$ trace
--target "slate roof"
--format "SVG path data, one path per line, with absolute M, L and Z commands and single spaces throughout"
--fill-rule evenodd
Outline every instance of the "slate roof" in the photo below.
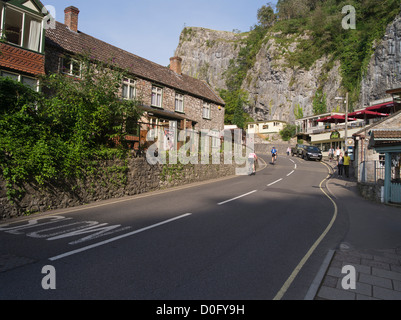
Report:
M 378 129 L 376 130 L 372 130 L 372 132 L 374 135 L 375 140 L 397 141 L 401 141 L 401 130 L 399 129 Z
M 107 63 L 111 61 L 120 68 L 138 77 L 163 85 L 167 86 L 223 106 L 226 104 L 211 87 L 207 83 L 184 74 L 180 75 L 166 67 L 160 65 L 145 59 L 81 32 L 73 32 L 64 24 L 56 22 L 56 28 L 52 29 L 46 30 L 46 46 L 52 46 L 60 50 L 75 54 L 81 54 L 88 53 L 93 59 Z
M 369 145 L 369 148 L 375 148 L 389 146 L 396 146 L 401 145 L 401 129 L 377 129 L 371 131 L 371 137 Z

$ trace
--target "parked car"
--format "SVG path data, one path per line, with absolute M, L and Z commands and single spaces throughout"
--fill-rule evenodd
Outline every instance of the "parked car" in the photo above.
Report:
M 318 147 L 314 146 L 303 146 L 301 153 L 302 160 L 303 159 L 310 160 L 314 159 L 315 160 L 322 161 L 323 156 L 321 151 Z
M 291 149 L 291 155 L 294 156 L 301 156 L 303 148 L 304 148 L 304 145 L 302 144 L 297 144 L 296 146 Z

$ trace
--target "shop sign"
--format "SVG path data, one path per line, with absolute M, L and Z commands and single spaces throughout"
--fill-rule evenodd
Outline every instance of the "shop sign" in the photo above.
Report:
M 333 131 L 331 134 L 330 138 L 331 140 L 340 139 L 340 133 L 337 131 Z

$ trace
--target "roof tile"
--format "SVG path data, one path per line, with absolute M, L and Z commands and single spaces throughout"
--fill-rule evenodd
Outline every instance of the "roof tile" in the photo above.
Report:
M 203 81 L 196 79 L 184 74 L 180 75 L 166 67 L 157 64 L 133 54 L 100 40 L 79 31 L 75 32 L 69 30 L 67 26 L 56 21 L 56 28 L 47 30 L 46 33 L 46 45 L 55 47 L 74 54 L 89 54 L 93 59 L 107 63 L 112 63 L 136 76 L 174 88 L 221 105 L 225 105 L 225 103 L 211 87 Z

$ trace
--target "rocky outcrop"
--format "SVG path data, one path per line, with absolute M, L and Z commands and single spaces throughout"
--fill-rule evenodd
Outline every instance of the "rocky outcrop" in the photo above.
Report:
M 320 59 L 308 70 L 300 68 L 291 68 L 287 67 L 287 62 L 279 52 L 284 49 L 276 42 L 274 36 L 268 35 L 271 38 L 262 47 L 257 56 L 255 65 L 249 72 L 243 84 L 243 88 L 249 92 L 251 103 L 245 110 L 256 120 L 278 120 L 292 122 L 296 119 L 294 112 L 300 106 L 303 110 L 304 116 L 312 115 L 312 104 L 317 90 L 321 86 L 326 97 L 328 105 L 328 110 L 332 110 L 337 107 L 337 102 L 334 98 L 339 95 L 341 80 L 338 70 L 339 63 L 335 64 L 334 68 L 330 70 L 324 83 L 320 80 L 325 69 L 325 65 L 329 60 L 326 58 Z M 291 47 L 286 50 L 294 51 L 297 45 L 296 38 Z
M 288 67 L 288 62 L 283 58 L 286 51 L 292 52 L 296 49 L 300 38 L 288 39 L 286 47 L 282 46 L 283 41 L 278 41 L 277 34 L 268 33 L 263 45 L 257 55 L 253 68 L 249 71 L 242 85 L 243 89 L 249 92 L 250 103 L 245 109 L 256 121 L 269 120 L 279 120 L 291 122 L 295 120 L 294 110 L 302 108 L 304 116 L 309 116 L 313 114 L 313 101 L 318 88 L 326 95 L 327 107 L 328 112 L 336 110 L 345 111 L 344 105 L 334 98 L 338 96 L 344 96 L 344 90 L 341 86 L 340 61 L 328 65 L 329 57 L 324 57 L 316 61 L 310 69 L 294 68 Z M 183 58 L 183 72 L 206 81 L 214 88 L 226 88 L 224 73 L 227 69 L 231 60 L 237 58 L 241 45 L 241 40 L 248 35 L 228 32 L 215 31 L 202 28 L 186 28 L 181 35 L 180 41 L 175 54 Z M 375 100 L 388 97 L 386 90 L 401 86 L 401 15 L 400 14 L 387 29 L 386 36 L 374 44 L 374 53 L 361 83 L 361 92 L 359 101 L 355 108 L 366 106 Z M 306 33 L 303 37 L 309 37 Z
M 312 103 L 317 89 L 322 85 L 319 81 L 328 58 L 319 59 L 310 70 L 288 68 L 282 54 L 283 50 L 295 51 L 297 44 L 297 39 L 293 39 L 292 44 L 284 49 L 276 40 L 275 35 L 269 33 L 257 55 L 253 68 L 249 70 L 242 86 L 243 89 L 249 92 L 250 103 L 245 109 L 256 121 L 269 120 L 295 121 L 294 109 L 300 107 L 304 110 L 304 116 L 312 114 Z M 175 54 L 183 59 L 183 72 L 206 81 L 213 87 L 217 89 L 226 89 L 226 79 L 224 73 L 227 69 L 231 60 L 236 59 L 243 42 L 240 42 L 248 35 L 217 31 L 201 28 L 185 28 L 181 35 L 179 44 Z M 339 62 L 328 74 L 323 90 L 327 97 L 329 111 L 337 107 L 337 103 L 334 99 L 340 89 L 341 78 L 338 71 Z
M 241 45 L 241 40 L 246 36 L 231 32 L 217 31 L 203 28 L 191 27 L 186 27 L 181 34 L 179 45 L 176 51 L 175 56 L 183 57 L 182 68 L 183 73 L 206 81 L 215 88 L 225 88 L 225 82 L 224 73 L 227 69 L 231 60 L 237 58 Z
M 363 79 L 361 85 L 360 106 L 368 106 L 371 101 L 387 98 L 386 90 L 397 88 L 401 88 L 401 15 L 399 15 L 387 28 L 385 36 L 381 41 L 377 41 L 374 45 L 375 50 Z

